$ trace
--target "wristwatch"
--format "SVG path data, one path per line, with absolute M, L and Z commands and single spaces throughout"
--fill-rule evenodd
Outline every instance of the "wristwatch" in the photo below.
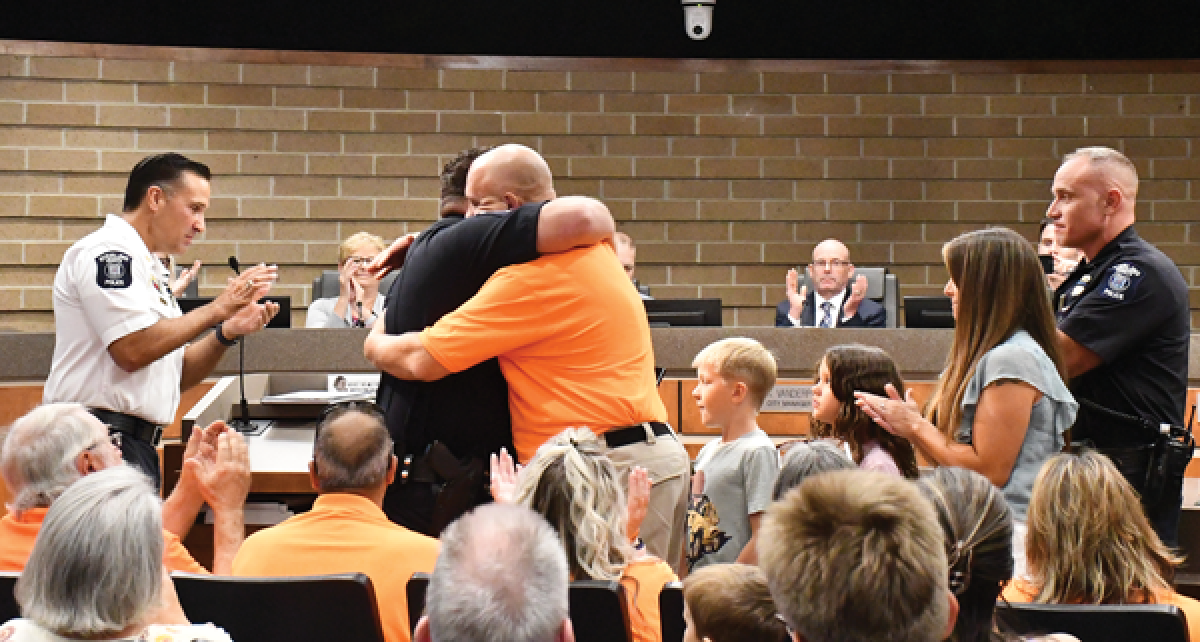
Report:
M 237 343 L 238 339 L 231 339 L 225 336 L 223 332 L 223 322 L 218 322 L 214 328 L 214 333 L 217 340 L 222 346 L 231 347 Z

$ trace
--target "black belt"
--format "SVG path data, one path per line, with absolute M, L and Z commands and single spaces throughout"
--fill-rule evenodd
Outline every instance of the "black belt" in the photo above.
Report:
M 673 435 L 670 425 L 660 422 L 647 422 L 642 424 L 614 429 L 604 433 L 603 436 L 609 448 L 614 449 L 647 440 L 645 425 L 649 425 L 655 436 L 662 436 Z
M 140 441 L 147 442 L 153 446 L 158 446 L 162 431 L 162 427 L 141 418 L 126 414 L 98 408 L 89 408 L 89 412 L 106 424 L 113 430 L 130 436 Z

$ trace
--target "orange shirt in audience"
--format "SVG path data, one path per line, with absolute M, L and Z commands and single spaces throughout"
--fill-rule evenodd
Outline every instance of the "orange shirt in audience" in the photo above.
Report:
M 454 373 L 496 356 L 508 383 L 513 435 L 520 462 L 528 462 L 541 444 L 569 426 L 589 426 L 596 434 L 617 426 L 627 426 L 648 421 L 666 421 L 666 411 L 658 393 L 654 376 L 654 358 L 644 306 L 607 242 L 544 257 L 528 263 L 506 267 L 495 273 L 471 300 L 421 333 L 422 343 L 436 361 Z
M 628 564 L 621 580 L 629 605 L 630 621 L 634 642 L 661 642 L 661 621 L 659 603 L 659 597 L 664 585 L 670 582 L 678 581 L 678 577 L 666 563 L 656 557 L 647 557 Z
M 1155 593 L 1155 603 L 1173 605 L 1178 607 L 1185 615 L 1191 640 L 1200 640 L 1200 601 L 1179 594 L 1173 591 L 1160 591 Z M 1023 603 L 1032 602 L 1038 593 L 1037 587 L 1032 583 L 1026 580 L 1014 579 L 1004 589 L 1002 597 L 1010 602 Z M 1131 601 L 1128 603 L 1140 603 Z
M 233 573 L 237 576 L 296 576 L 354 572 L 363 572 L 371 579 L 378 605 L 386 642 L 409 642 L 410 633 L 405 586 L 415 572 L 432 572 L 440 549 L 438 541 L 390 522 L 380 507 L 365 497 L 347 493 L 329 493 L 318 496 L 311 511 L 292 517 L 277 525 L 254 533 L 245 540 L 233 562 Z
M 39 507 L 24 511 L 19 519 L 9 512 L 0 519 L 0 571 L 23 571 L 47 512 L 49 508 Z M 164 545 L 163 562 L 169 571 L 182 571 L 193 573 L 207 574 L 210 572 L 195 561 L 176 535 L 164 529 Z

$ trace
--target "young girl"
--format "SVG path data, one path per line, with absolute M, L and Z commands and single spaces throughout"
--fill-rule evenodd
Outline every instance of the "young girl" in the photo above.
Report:
M 902 380 L 891 357 L 879 348 L 856 344 L 834 346 L 828 349 L 817 368 L 817 380 L 813 389 L 812 430 L 814 436 L 837 438 L 846 444 L 854 461 L 863 469 L 880 471 L 914 479 L 919 476 L 913 445 L 906 439 L 893 435 L 880 427 L 855 403 L 854 391 L 862 391 L 880 395 L 885 394 L 885 385 L 890 383 L 898 390 L 904 389 Z

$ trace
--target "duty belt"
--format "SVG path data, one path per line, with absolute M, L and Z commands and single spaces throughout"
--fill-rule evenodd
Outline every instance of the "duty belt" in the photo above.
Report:
M 89 408 L 89 412 L 106 424 L 113 430 L 126 434 L 136 439 L 150 444 L 157 448 L 161 437 L 162 427 L 141 418 L 126 414 L 98 408 Z

